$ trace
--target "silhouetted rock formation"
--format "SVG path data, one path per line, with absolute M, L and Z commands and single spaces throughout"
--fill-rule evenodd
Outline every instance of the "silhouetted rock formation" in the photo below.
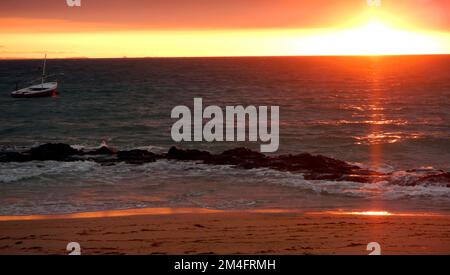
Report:
M 32 160 L 30 155 L 26 155 L 18 152 L 0 152 L 0 162 L 23 162 L 30 161 Z
M 263 154 L 258 152 L 253 151 L 247 148 L 234 148 L 236 149 L 227 150 L 220 154 L 214 156 L 206 161 L 205 163 L 209 164 L 222 165 L 236 165 L 242 168 L 249 169 L 264 167 L 268 167 L 269 162 L 269 158 Z
M 188 150 L 178 148 L 173 146 L 169 150 L 167 156 L 168 159 L 181 160 L 202 160 L 204 161 L 209 159 L 212 157 L 211 153 L 210 153 L 206 151 L 194 150 L 186 149 Z
M 133 150 L 129 151 L 120 151 L 117 153 L 117 157 L 119 161 L 123 161 L 130 164 L 142 164 L 146 163 L 155 162 L 157 158 L 157 155 L 148 151 L 144 150 Z
M 443 173 L 432 175 L 430 175 L 424 176 L 415 181 L 410 184 L 408 184 L 413 186 L 418 185 L 440 185 L 448 187 L 450 187 L 450 172 L 446 172 L 448 173 Z
M 268 156 L 251 150 L 247 148 L 237 148 L 225 151 L 219 154 L 211 154 L 210 152 L 192 149 L 183 149 L 175 147 L 171 147 L 167 154 L 160 155 L 144 150 L 119 151 L 105 146 L 95 150 L 85 152 L 73 148 L 68 144 L 46 144 L 36 147 L 24 152 L 0 152 L 0 162 L 23 162 L 37 160 L 80 161 L 94 161 L 103 165 L 114 165 L 119 162 L 124 162 L 138 165 L 153 162 L 159 159 L 165 159 L 181 161 L 197 161 L 211 165 L 230 165 L 244 169 L 266 168 L 294 173 L 302 173 L 307 180 L 349 181 L 363 183 L 386 181 L 392 184 L 410 186 L 422 185 L 445 186 L 450 187 L 450 173 L 441 171 L 434 174 L 422 176 L 397 178 L 390 174 L 379 173 L 371 170 L 361 168 L 343 161 L 319 155 L 312 155 L 307 153 L 292 155 Z
M 64 160 L 68 157 L 74 155 L 79 155 L 81 152 L 73 148 L 69 145 L 60 143 L 56 144 L 49 143 L 49 144 L 40 145 L 40 146 L 32 148 L 28 153 L 31 155 L 31 160 L 53 160 L 60 161 Z
M 100 148 L 90 151 L 84 153 L 84 154 L 89 155 L 114 155 L 118 153 L 118 151 L 116 149 L 105 146 L 101 146 Z
M 309 170 L 314 171 L 318 173 L 350 173 L 354 170 L 360 168 L 356 166 L 350 165 L 346 162 L 319 155 L 315 156 L 307 153 L 292 155 L 283 155 L 275 158 L 270 167 L 275 167 L 280 170 L 293 171 L 298 171 Z

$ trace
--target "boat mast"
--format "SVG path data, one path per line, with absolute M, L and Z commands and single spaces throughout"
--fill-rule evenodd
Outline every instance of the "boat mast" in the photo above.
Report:
M 45 54 L 45 57 L 43 63 L 43 68 L 41 81 L 41 85 L 43 85 L 45 77 L 46 66 L 46 62 L 47 54 Z

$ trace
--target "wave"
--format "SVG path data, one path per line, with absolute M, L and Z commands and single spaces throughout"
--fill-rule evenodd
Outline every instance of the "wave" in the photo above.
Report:
M 27 186 L 40 185 L 67 185 L 75 188 L 81 185 L 112 185 L 126 191 L 126 186 L 133 185 L 147 187 L 173 183 L 176 184 L 181 181 L 195 181 L 204 182 L 210 180 L 225 184 L 231 183 L 241 185 L 266 185 L 290 187 L 302 191 L 328 196 L 338 196 L 358 198 L 377 198 L 391 200 L 414 198 L 439 198 L 450 199 L 450 189 L 444 184 L 425 184 L 409 185 L 408 183 L 416 181 L 425 175 L 434 173 L 432 169 L 427 169 L 411 171 L 397 171 L 392 174 L 392 180 L 370 183 L 364 183 L 348 181 L 312 180 L 305 179 L 304 173 L 294 173 L 287 171 L 280 171 L 268 168 L 238 169 L 232 165 L 212 165 L 196 162 L 182 162 L 170 160 L 158 160 L 158 161 L 141 165 L 122 163 L 112 166 L 103 166 L 93 161 L 61 162 L 55 161 L 20 163 L 6 163 L 0 164 L 0 183 L 7 184 L 17 184 Z
M 163 159 L 141 165 L 135 165 L 122 162 L 114 165 L 103 165 L 90 161 L 65 162 L 53 161 L 22 163 L 0 163 L 0 186 L 2 190 L 0 197 L 0 215 L 51 214 L 153 207 L 199 207 L 215 209 L 243 209 L 269 206 L 306 209 L 346 207 L 368 205 L 373 201 L 384 201 L 384 205 L 395 207 L 414 207 L 436 209 L 447 209 L 450 201 L 450 188 L 436 185 L 398 185 L 387 181 L 372 183 L 364 183 L 348 181 L 308 180 L 303 173 L 296 173 L 265 168 L 245 169 L 238 169 L 232 165 L 212 165 L 196 162 L 185 162 Z M 394 175 L 397 181 L 409 181 L 422 175 L 416 172 L 398 171 Z
M 32 161 L 34 162 L 20 163 L 15 162 L 7 163 L 2 163 L 0 166 L 0 183 L 8 183 L 32 181 L 32 180 L 50 178 L 62 175 L 67 175 L 73 173 L 85 173 L 89 171 L 93 171 L 94 168 L 100 166 L 100 165 L 94 162 L 86 161 L 69 162 L 47 161 L 43 162 L 39 161 Z

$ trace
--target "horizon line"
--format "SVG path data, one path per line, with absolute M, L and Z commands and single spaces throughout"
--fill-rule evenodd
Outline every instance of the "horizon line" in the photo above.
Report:
M 450 55 L 450 53 L 419 53 L 415 54 L 354 54 L 350 54 L 342 55 L 338 54 L 334 55 L 333 54 L 315 55 L 243 55 L 203 56 L 153 56 L 131 57 L 124 56 L 120 57 L 70 57 L 50 58 L 46 58 L 49 60 L 81 60 L 90 59 L 94 60 L 103 59 L 165 59 L 180 59 L 213 58 L 250 58 L 267 57 L 272 58 L 281 57 L 392 57 L 425 56 L 445 56 Z M 10 60 L 8 61 L 37 60 L 42 60 L 42 58 L 34 57 L 30 58 L 10 57 L 12 58 L 4 57 L 0 57 L 0 60 L 3 61 Z

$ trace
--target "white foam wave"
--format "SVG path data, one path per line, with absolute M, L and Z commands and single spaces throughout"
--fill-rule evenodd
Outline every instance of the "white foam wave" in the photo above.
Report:
M 156 185 L 179 180 L 205 181 L 214 178 L 215 182 L 241 184 L 268 185 L 291 187 L 308 192 L 313 192 L 318 194 L 343 196 L 359 198 L 371 198 L 375 197 L 390 200 L 419 197 L 424 198 L 450 198 L 450 188 L 442 186 L 428 185 L 405 186 L 393 184 L 389 182 L 369 183 L 362 183 L 347 181 L 305 180 L 302 174 L 279 171 L 264 168 L 247 170 L 225 165 L 210 165 L 193 162 L 187 162 L 164 160 L 160 160 L 155 162 L 142 165 L 134 165 L 121 163 L 111 166 L 102 166 L 94 162 L 85 161 L 69 162 L 59 162 L 55 161 L 20 163 L 6 163 L 0 164 L 0 183 L 13 183 L 32 184 L 36 179 L 42 182 L 50 182 L 49 178 L 60 177 L 64 179 L 66 184 L 76 185 L 80 182 L 87 184 L 118 185 L 131 184 Z M 393 178 L 407 181 L 418 177 L 417 172 L 394 172 Z
M 51 176 L 62 175 L 70 173 L 80 174 L 93 170 L 98 164 L 94 162 L 86 161 L 69 162 L 49 161 L 39 162 L 41 161 L 32 161 L 34 162 L 18 163 L 4 163 L 0 165 L 0 183 L 11 183 L 46 176 Z

